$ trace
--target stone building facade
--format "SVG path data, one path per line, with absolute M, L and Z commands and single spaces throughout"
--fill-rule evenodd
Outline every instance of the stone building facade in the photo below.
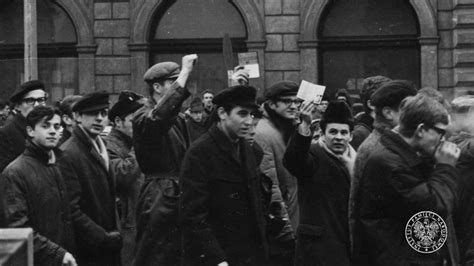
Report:
M 219 90 L 225 85 L 225 69 L 220 69 L 222 49 L 219 35 L 223 32 L 229 33 L 233 43 L 234 52 L 253 51 L 258 53 L 261 78 L 250 81 L 257 87 L 264 88 L 279 80 L 286 79 L 297 81 L 303 80 L 323 84 L 328 83 L 329 93 L 342 86 L 354 91 L 360 87 L 360 81 L 367 75 L 382 74 L 394 78 L 411 79 L 421 87 L 429 86 L 438 89 L 449 98 L 474 90 L 474 0 L 390 0 L 385 1 L 359 0 L 193 0 L 207 7 L 199 10 L 192 6 L 192 0 L 36 0 L 47 5 L 55 5 L 66 14 L 75 30 L 75 37 L 68 40 L 73 46 L 53 41 L 44 47 L 54 48 L 49 54 L 41 45 L 39 58 L 44 54 L 55 59 L 54 63 L 44 65 L 44 71 L 40 71 L 40 78 L 46 80 L 54 101 L 70 93 L 85 93 L 97 90 L 105 90 L 117 95 L 121 90 L 128 89 L 147 94 L 142 77 L 147 68 L 159 59 L 178 58 L 183 54 L 196 52 L 203 57 L 201 72 L 195 75 L 194 90 L 196 94 L 205 89 Z M 0 30 L 0 63 L 21 58 L 21 53 L 11 51 L 22 48 L 20 44 L 2 42 L 3 35 L 14 34 Z M 20 76 L 7 76 L 0 71 L 3 80 L 8 80 L 10 85 L 1 89 L 0 97 L 7 97 L 22 80 Z M 0 0 L 0 18 L 11 6 L 14 0 Z M 214 15 L 193 16 L 217 11 L 216 16 L 222 13 L 229 17 L 230 23 L 225 20 L 213 20 Z M 197 28 L 198 32 L 187 32 L 186 21 L 192 21 Z M 204 39 L 199 38 L 199 25 L 205 33 L 208 26 L 212 28 Z M 181 40 L 169 31 L 173 30 L 186 32 Z M 61 63 L 56 54 L 62 52 L 69 61 Z M 170 36 L 163 38 L 159 33 L 166 29 Z M 204 86 L 204 80 L 213 78 L 217 80 Z M 208 65 L 215 63 L 218 67 L 209 69 Z M 239 14 L 240 22 L 235 20 L 235 14 Z M 387 2 L 381 6 L 371 7 L 382 2 Z M 72 73 L 63 77 L 66 70 Z M 165 20 L 168 25 L 159 25 Z M 363 19 L 364 23 L 354 23 Z M 202 18 L 206 22 L 198 23 Z

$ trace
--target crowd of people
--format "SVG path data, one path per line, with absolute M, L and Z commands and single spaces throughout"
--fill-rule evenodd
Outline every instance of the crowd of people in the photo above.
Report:
M 449 102 L 437 90 L 430 88 L 417 89 L 411 81 L 375 76 L 365 78 L 358 103 L 352 104 L 352 96 L 344 89 L 318 103 L 305 101 L 297 97 L 299 84 L 285 80 L 269 85 L 257 98 L 257 89 L 249 85 L 248 72 L 237 66 L 231 78 L 238 85 L 205 91 L 200 95 L 192 95 L 186 86 L 197 55 L 185 55 L 180 65 L 174 62 L 164 62 L 153 65 L 143 76 L 149 92 L 148 97 L 129 91 L 121 92 L 116 103 L 110 107 L 109 93 L 103 92 L 67 96 L 55 105 L 49 105 L 44 83 L 38 80 L 26 81 L 16 90 L 8 101 L 0 101 L 0 171 L 0 228 L 34 228 L 34 265 L 167 265 L 443 265 L 473 265 L 474 257 L 474 185 L 471 175 L 474 171 L 474 96 L 464 95 Z M 407 222 L 420 211 L 437 214 L 446 226 L 428 224 L 427 218 L 414 228 L 423 238 L 416 250 L 407 239 Z

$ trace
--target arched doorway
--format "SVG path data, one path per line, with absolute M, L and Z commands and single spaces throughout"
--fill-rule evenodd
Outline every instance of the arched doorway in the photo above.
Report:
M 51 100 L 54 101 L 61 99 L 65 94 L 70 94 L 75 93 L 78 86 L 78 69 L 76 45 L 77 41 L 76 31 L 73 22 L 65 11 L 58 5 L 51 1 L 37 0 L 38 58 L 38 72 L 39 78 L 45 82 Z M 1 1 L 0 6 L 0 49 L 0 78 L 2 81 L 2 88 L 0 91 L 0 98 L 8 99 L 11 94 L 23 81 L 24 66 L 23 63 L 23 1 Z
M 332 0 L 315 0 L 311 1 L 307 1 L 302 4 L 300 40 L 299 42 L 301 62 L 301 78 L 313 82 L 321 82 L 322 64 L 318 63 L 319 62 L 324 45 L 320 35 L 320 30 L 329 11 L 334 1 Z M 419 46 L 420 70 L 419 78 L 421 87 L 429 86 L 435 88 L 438 86 L 438 44 L 439 40 L 437 28 L 436 14 L 429 0 L 406 0 L 401 2 L 405 8 L 411 7 L 409 13 L 414 13 L 418 30 L 417 42 Z M 360 1 L 369 3 L 371 5 L 384 4 L 385 1 L 373 1 Z M 340 1 L 348 4 L 359 3 L 359 1 Z M 375 12 L 375 8 L 367 11 Z
M 319 82 L 327 86 L 329 95 L 333 95 L 338 88 L 346 88 L 354 94 L 358 94 L 364 77 L 382 75 L 395 79 L 406 79 L 420 85 L 420 46 L 419 41 L 420 31 L 416 14 L 408 0 L 386 0 L 382 1 L 368 0 L 351 1 L 341 0 L 333 0 L 327 5 L 322 17 L 318 31 L 319 49 L 318 67 L 319 71 Z
M 186 54 L 195 53 L 200 57 L 187 85 L 191 92 L 199 97 L 204 90 L 211 90 L 215 92 L 227 87 L 227 70 L 225 66 L 222 46 L 224 34 L 228 34 L 232 42 L 233 56 L 232 65 L 238 65 L 237 53 L 246 51 L 247 30 L 243 19 L 237 8 L 229 1 L 219 1 L 207 0 L 203 1 L 187 0 L 179 0 L 172 2 L 166 2 L 157 10 L 150 33 L 150 65 L 158 62 L 167 61 L 181 62 L 181 57 Z

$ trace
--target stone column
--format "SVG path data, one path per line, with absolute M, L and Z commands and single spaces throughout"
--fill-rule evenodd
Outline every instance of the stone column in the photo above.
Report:
M 145 43 L 132 43 L 128 45 L 130 52 L 131 59 L 130 57 L 131 71 L 131 84 L 132 90 L 149 97 L 149 95 L 146 84 L 143 79 L 143 76 L 149 67 L 149 44 Z
M 89 93 L 95 91 L 95 53 L 98 45 L 79 45 L 75 47 L 77 47 L 78 59 L 78 73 L 79 81 L 78 79 L 79 87 L 79 92 L 77 93 L 84 94 Z
M 421 73 L 421 87 L 431 87 L 437 90 L 438 86 L 438 47 L 437 47 L 439 39 L 436 37 L 420 37 L 420 41 Z
M 309 41 L 301 41 L 298 43 L 300 50 L 300 75 L 301 79 L 313 83 L 318 83 L 319 76 L 318 53 L 318 42 L 314 40 Z

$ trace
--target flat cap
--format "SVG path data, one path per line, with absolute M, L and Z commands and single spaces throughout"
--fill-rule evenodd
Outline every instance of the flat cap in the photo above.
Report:
M 12 96 L 10 97 L 10 101 L 13 103 L 17 103 L 21 101 L 22 99 L 28 92 L 40 89 L 45 91 L 45 86 L 43 82 L 39 80 L 29 80 L 31 81 L 24 82 L 20 87 L 16 89 Z
M 405 80 L 393 80 L 386 83 L 376 90 L 372 95 L 370 99 L 370 103 L 377 108 L 390 107 L 398 107 L 402 101 L 404 99 L 409 96 L 417 95 L 417 90 L 412 82 Z
M 104 91 L 99 91 L 101 92 L 95 92 L 84 95 L 81 99 L 76 102 L 72 108 L 73 113 L 74 112 L 91 112 L 100 110 L 105 109 L 109 107 L 109 93 L 108 93 Z
M 298 84 L 292 81 L 285 80 L 276 83 L 271 86 L 265 90 L 264 95 L 265 100 L 274 99 L 285 96 L 294 96 L 298 93 L 299 86 Z
M 144 75 L 144 81 L 149 82 L 157 80 L 163 80 L 177 78 L 179 75 L 180 71 L 180 67 L 177 63 L 173 62 L 162 62 L 152 66 L 152 67 L 148 69 Z
M 256 103 L 256 95 L 257 91 L 255 87 L 244 85 L 238 85 L 223 90 L 218 93 L 213 99 L 213 103 L 218 107 L 227 104 L 231 104 L 248 107 L 254 108 L 258 108 L 258 105 Z

